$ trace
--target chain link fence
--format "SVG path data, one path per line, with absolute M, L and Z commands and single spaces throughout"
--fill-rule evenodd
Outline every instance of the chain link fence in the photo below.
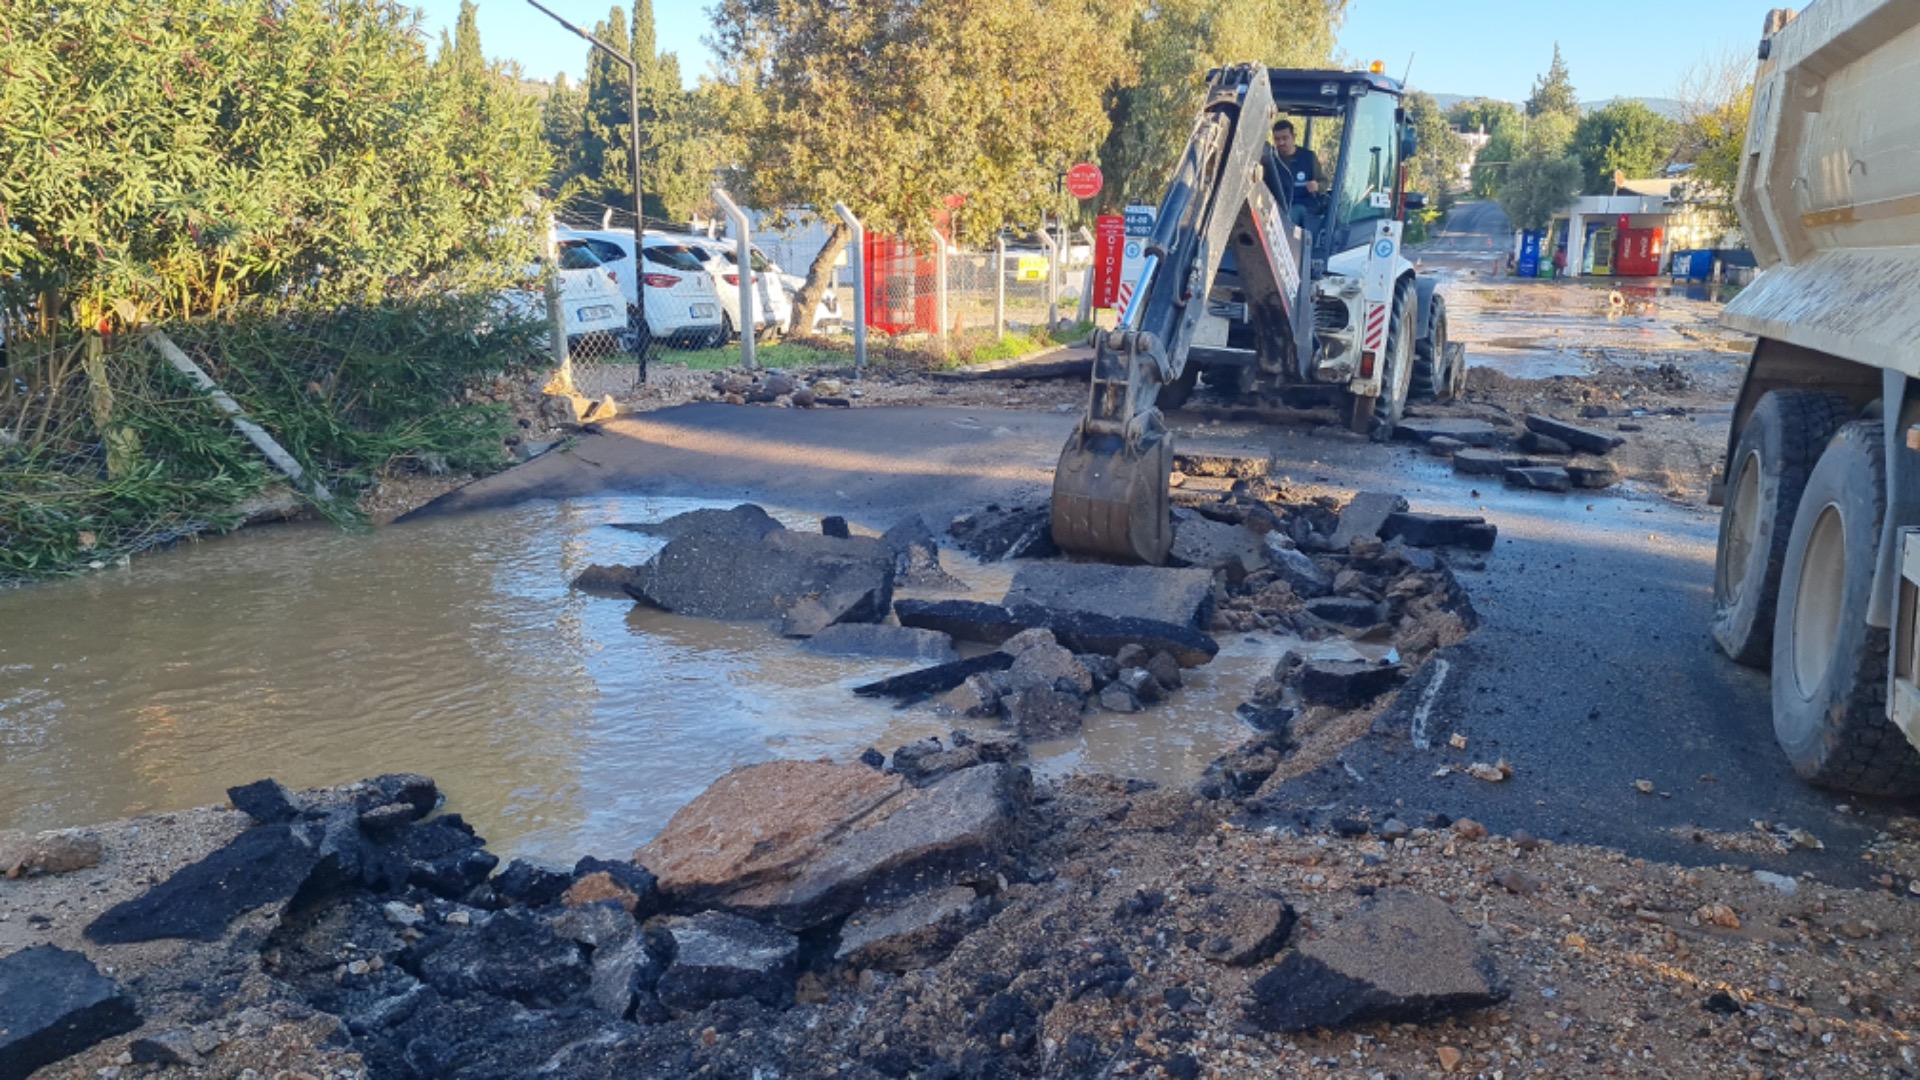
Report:
M 720 370 L 743 364 L 742 326 L 751 322 L 759 367 L 851 365 L 854 288 L 849 280 L 836 280 L 811 318 L 795 306 L 807 267 L 779 261 L 800 257 L 800 249 L 781 244 L 779 234 L 752 235 L 748 270 L 743 274 L 735 238 L 648 219 L 636 277 L 631 215 L 600 204 L 577 203 L 556 227 L 555 264 L 561 295 L 557 319 L 566 349 L 556 340 L 550 349 L 555 367 L 570 374 L 555 385 L 591 400 L 632 401 L 656 367 Z M 605 316 L 615 291 L 625 319 L 613 324 Z M 740 283 L 745 276 L 751 296 L 743 302 Z M 581 214 L 598 209 L 598 217 L 587 221 Z
M 6 313 L 0 361 L 0 583 L 103 565 L 199 533 L 224 530 L 252 516 L 285 516 L 304 504 L 337 521 L 357 518 L 357 497 L 402 474 L 486 473 L 512 461 L 511 451 L 543 438 L 556 438 L 561 416 L 542 408 L 545 324 L 504 315 L 489 297 L 432 297 L 360 307 L 255 302 L 221 316 L 103 334 L 64 328 L 42 332 L 17 309 Z
M 871 243 L 868 252 L 868 274 L 872 282 L 868 316 L 870 325 L 886 334 L 942 336 L 950 340 L 998 333 L 1031 333 L 1076 320 L 1091 254 L 1088 244 L 1070 244 L 1064 259 L 1057 249 L 1026 237 L 985 250 L 966 250 L 950 245 L 942 252 L 930 244 L 917 248 L 902 237 Z
M 1094 247 L 1086 231 L 1009 234 L 991 249 L 961 249 L 931 230 L 924 237 L 868 236 L 861 253 L 864 272 L 854 273 L 852 259 L 843 259 L 817 312 L 796 311 L 798 292 L 825 235 L 815 226 L 805 242 L 775 230 L 750 233 L 755 359 L 760 367 L 852 365 L 854 330 L 861 295 L 877 346 L 889 357 L 926 354 L 925 362 L 997 342 L 996 332 L 1037 339 L 1091 318 L 1080 306 Z M 703 370 L 743 366 L 741 275 L 736 237 L 676 224 L 648 222 L 639 279 L 634 277 L 631 216 L 612 206 L 577 203 L 559 223 L 555 261 L 563 287 L 552 358 L 556 368 L 571 375 L 554 384 L 592 402 L 638 398 L 650 370 L 662 365 Z M 620 294 L 626 319 L 607 320 L 613 292 Z M 607 280 L 591 287 L 580 280 L 596 262 Z M 635 302 L 636 285 L 645 296 L 645 318 Z

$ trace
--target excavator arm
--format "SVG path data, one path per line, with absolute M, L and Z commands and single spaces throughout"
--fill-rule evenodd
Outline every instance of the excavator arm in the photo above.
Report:
M 1067 551 L 1149 564 L 1164 563 L 1171 546 L 1169 481 L 1174 451 L 1156 403 L 1161 387 L 1182 377 L 1188 350 L 1224 254 L 1231 246 L 1262 364 L 1296 369 L 1311 349 L 1311 317 L 1295 317 L 1308 309 L 1307 282 L 1301 270 L 1302 240 L 1279 198 L 1287 186 L 1268 187 L 1268 128 L 1275 109 L 1265 66 L 1242 65 L 1215 72 L 1193 133 L 1175 171 L 1145 251 L 1145 269 L 1117 328 L 1094 333 L 1096 355 L 1086 411 L 1063 451 L 1054 476 L 1050 526 L 1056 543 Z

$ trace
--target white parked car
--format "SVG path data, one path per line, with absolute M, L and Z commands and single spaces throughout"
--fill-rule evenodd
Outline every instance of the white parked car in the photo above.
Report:
M 749 279 L 754 295 L 753 304 L 756 335 L 771 332 L 783 332 L 791 325 L 791 298 L 776 266 L 754 247 L 750 252 L 752 271 Z M 715 278 L 729 337 L 741 323 L 736 244 L 730 242 L 694 236 L 685 238 L 684 243 L 700 252 L 705 265 Z
M 840 305 L 837 289 L 830 285 L 817 306 L 813 330 L 819 331 L 840 329 L 846 321 Z M 780 277 L 796 307 L 799 294 L 804 284 L 804 278 L 783 272 Z M 804 332 L 805 327 L 789 324 L 787 332 Z M 797 323 L 799 313 L 795 311 L 793 317 Z
M 563 325 L 570 343 L 591 334 L 604 334 L 618 338 L 626 332 L 628 324 L 625 302 L 617 286 L 593 253 L 582 247 L 562 247 L 556 273 L 560 288 Z M 541 267 L 535 266 L 528 269 L 528 284 L 503 294 L 496 303 L 501 310 L 521 318 L 545 318 L 545 297 L 539 282 Z
M 712 347 L 725 343 L 727 330 L 721 301 L 713 277 L 697 255 L 687 250 L 681 238 L 649 230 L 643 237 L 645 314 L 645 326 L 651 335 L 673 342 Z M 562 229 L 558 232 L 562 245 L 588 248 L 606 267 L 622 292 L 630 316 L 636 313 L 639 277 L 633 269 L 633 237 L 631 231 Z

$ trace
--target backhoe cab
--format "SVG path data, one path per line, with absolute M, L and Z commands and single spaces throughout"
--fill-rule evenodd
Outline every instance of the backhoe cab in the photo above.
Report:
M 1052 505 L 1052 536 L 1067 551 L 1151 564 L 1164 562 L 1171 544 L 1168 485 L 1173 451 L 1160 411 L 1182 406 L 1203 371 L 1211 384 L 1270 402 L 1336 399 L 1353 428 L 1385 438 L 1415 391 L 1450 398 L 1459 386 L 1461 361 L 1445 349 L 1445 307 L 1400 251 L 1401 215 L 1424 206 L 1424 198 L 1404 192 L 1402 164 L 1416 149 L 1398 83 L 1378 73 L 1296 70 L 1244 65 L 1213 72 L 1197 124 L 1160 206 L 1141 277 L 1116 329 L 1098 332 L 1088 406 L 1056 468 Z M 1292 118 L 1306 147 L 1326 124 L 1337 124 L 1339 145 L 1326 191 L 1294 208 L 1292 179 L 1281 169 L 1268 133 L 1282 115 Z

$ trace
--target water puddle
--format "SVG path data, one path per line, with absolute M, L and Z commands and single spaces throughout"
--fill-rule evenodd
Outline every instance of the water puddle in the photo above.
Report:
M 693 620 L 570 592 L 564 583 L 590 564 L 643 562 L 664 540 L 615 527 L 727 502 L 609 496 L 519 507 L 350 535 L 322 525 L 257 529 L 140 558 L 129 569 L 0 594 L 0 828 L 51 828 L 223 801 L 225 787 L 269 775 L 298 788 L 405 770 L 433 775 L 498 852 L 555 861 L 631 850 L 723 771 L 775 757 L 849 759 L 870 744 L 884 749 L 967 723 L 852 695 L 849 689 L 907 666 L 811 655 L 763 626 Z M 1222 655 L 1171 702 L 1132 717 L 1090 713 L 1084 737 L 1036 748 L 1035 766 L 1046 772 L 1090 767 L 1183 784 L 1247 734 L 1232 712 L 1289 644 L 1276 637 L 1224 640 Z M 1013 567 L 971 564 L 948 555 L 948 568 L 981 599 L 999 599 Z M 770 510 L 791 528 L 817 529 L 817 517 Z

